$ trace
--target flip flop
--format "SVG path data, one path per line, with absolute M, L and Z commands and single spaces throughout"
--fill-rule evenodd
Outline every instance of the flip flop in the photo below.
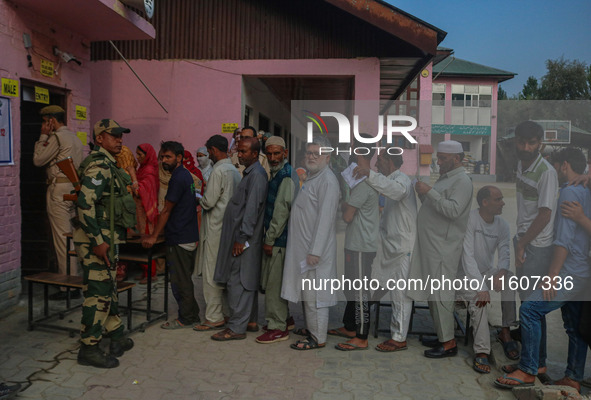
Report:
M 529 387 L 534 386 L 534 382 L 528 383 L 525 382 L 520 379 L 516 378 L 508 377 L 505 373 L 502 378 L 502 379 L 506 379 L 512 381 L 517 382 L 517 384 L 510 384 L 502 383 L 497 380 L 501 378 L 497 378 L 494 382 L 495 385 L 502 388 L 507 389 L 512 389 L 516 387 Z
M 193 326 L 193 330 L 196 331 L 201 332 L 206 331 L 217 330 L 221 330 L 225 328 L 225 324 L 223 321 L 221 324 L 217 325 L 212 323 L 208 321 L 207 321 L 202 324 Z
M 487 357 L 475 357 L 473 361 L 473 369 L 477 372 L 484 374 L 486 374 L 490 373 L 490 366 L 489 361 Z M 483 366 L 489 366 L 489 371 L 479 368 Z
M 369 348 L 368 346 L 364 347 L 359 346 L 352 343 L 338 343 L 335 347 L 337 350 L 344 351 L 366 350 Z M 351 348 L 343 347 L 341 346 L 351 346 Z
M 546 373 L 538 373 L 537 377 L 543 385 L 544 384 L 549 384 L 552 380 L 548 374 Z M 506 373 L 511 373 L 518 369 L 518 364 L 508 364 L 510 365 L 505 365 L 501 367 L 501 370 Z
M 375 347 L 376 350 L 382 352 L 394 352 L 398 351 L 407 350 L 409 346 L 403 345 L 405 346 L 400 346 L 397 344 L 391 339 L 381 343 Z
M 519 347 L 516 341 L 510 340 L 512 341 L 505 342 L 499 337 L 497 335 L 497 341 L 502 345 L 504 353 L 507 358 L 511 360 L 518 360 L 520 357 Z M 517 356 L 511 356 L 510 353 L 515 351 L 516 355 Z
M 327 335 L 342 337 L 349 339 L 355 338 L 356 336 L 355 334 L 351 336 L 341 332 L 340 330 L 336 329 L 332 329 L 327 332 L 329 334 Z

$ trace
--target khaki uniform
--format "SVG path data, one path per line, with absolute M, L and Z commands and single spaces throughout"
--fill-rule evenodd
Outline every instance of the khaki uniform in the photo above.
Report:
M 72 232 L 71 219 L 74 215 L 74 203 L 63 200 L 63 194 L 69 194 L 73 189 L 73 185 L 55 163 L 70 156 L 76 168 L 78 168 L 83 158 L 83 145 L 79 138 L 64 125 L 49 135 L 41 135 L 39 139 L 35 144 L 33 159 L 34 165 L 40 167 L 45 166 L 47 171 L 47 181 L 48 185 L 46 198 L 47 202 L 47 211 L 52 232 L 54 246 L 56 251 L 59 273 L 66 274 L 67 270 L 66 263 L 67 259 L 66 238 L 64 234 Z M 77 263 L 73 262 L 71 274 L 77 276 Z

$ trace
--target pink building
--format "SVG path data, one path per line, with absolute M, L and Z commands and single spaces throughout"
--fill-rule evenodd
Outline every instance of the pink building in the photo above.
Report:
M 57 104 L 67 110 L 67 124 L 86 144 L 92 120 L 91 80 L 91 43 L 98 40 L 133 39 L 147 39 L 155 37 L 155 30 L 148 21 L 118 1 L 100 0 L 87 0 L 76 2 L 61 0 L 46 1 L 30 0 L 0 0 L 0 46 L 2 53 L 0 60 L 0 74 L 2 89 L 0 96 L 1 143 L 0 148 L 0 276 L 0 310 L 7 310 L 17 302 L 21 289 L 21 272 L 28 273 L 50 270 L 55 258 L 45 209 L 46 176 L 44 168 L 35 168 L 32 163 L 33 146 L 39 136 L 41 123 L 38 111 L 47 104 Z

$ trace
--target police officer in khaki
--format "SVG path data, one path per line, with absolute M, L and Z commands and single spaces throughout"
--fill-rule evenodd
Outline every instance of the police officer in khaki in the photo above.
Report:
M 72 233 L 71 219 L 74 215 L 74 203 L 63 200 L 63 194 L 69 194 L 73 188 L 72 184 L 55 163 L 70 156 L 77 169 L 83 158 L 83 145 L 79 138 L 65 125 L 65 112 L 60 106 L 52 105 L 42 108 L 40 113 L 43 120 L 39 139 L 35 144 L 33 159 L 34 165 L 38 167 L 46 167 L 48 188 L 46 196 L 47 208 L 57 258 L 59 273 L 66 274 L 66 266 L 67 254 L 65 233 Z M 61 300 L 66 298 L 66 291 L 61 291 L 50 296 L 50 300 Z M 80 290 L 71 292 L 71 298 L 81 298 Z M 77 275 L 77 263 L 72 263 L 72 274 Z

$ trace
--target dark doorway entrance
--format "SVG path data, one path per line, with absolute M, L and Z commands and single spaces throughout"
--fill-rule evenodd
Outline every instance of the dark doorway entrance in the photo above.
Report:
M 20 199 L 22 223 L 21 228 L 21 267 L 23 275 L 47 271 L 57 271 L 56 259 L 46 207 L 46 183 L 47 177 L 45 168 L 35 167 L 33 163 L 34 146 L 40 135 L 41 122 L 40 111 L 46 104 L 35 102 L 34 93 L 34 86 L 44 86 L 21 81 L 22 92 L 20 112 L 21 116 Z M 50 104 L 59 105 L 67 111 L 65 93 L 49 87 L 45 87 L 50 93 Z

